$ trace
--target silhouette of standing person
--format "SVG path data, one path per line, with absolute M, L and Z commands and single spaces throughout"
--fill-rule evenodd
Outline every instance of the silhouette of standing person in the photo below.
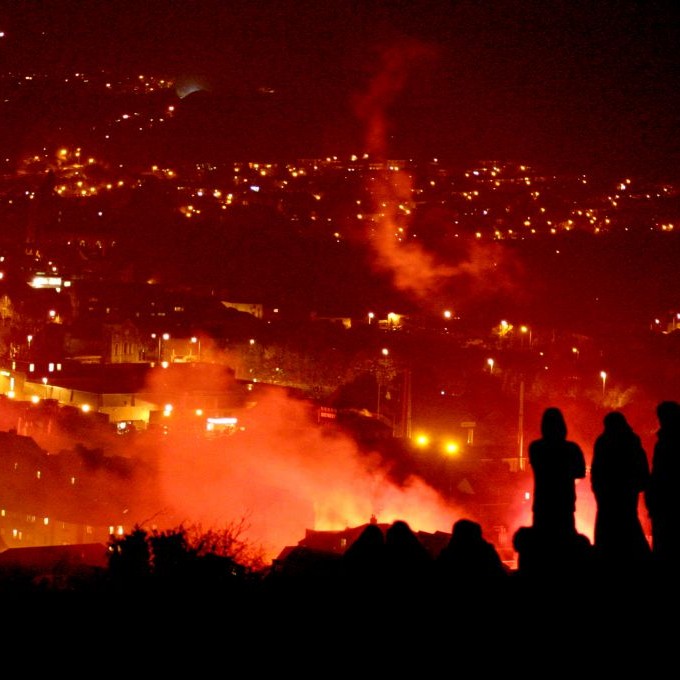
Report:
M 658 404 L 656 411 L 660 427 L 657 432 L 657 440 L 654 447 L 650 479 L 645 496 L 646 504 L 651 522 L 652 536 L 652 550 L 655 562 L 667 574 L 679 564 L 679 551 L 678 544 L 680 532 L 680 404 L 674 401 L 664 401 Z
M 594 531 L 594 545 L 597 556 L 612 574 L 612 567 L 618 571 L 645 566 L 652 553 L 638 514 L 639 495 L 646 489 L 650 475 L 649 463 L 640 439 L 621 412 L 614 411 L 605 415 L 603 422 L 604 429 L 595 441 L 591 466 L 591 485 L 597 506 Z
M 550 406 L 543 413 L 541 424 L 541 438 L 531 442 L 528 449 L 528 457 L 534 478 L 534 488 L 532 509 L 534 529 L 543 535 L 550 536 L 556 540 L 573 537 L 576 533 L 575 522 L 576 493 L 575 480 L 585 477 L 586 471 L 584 455 L 579 445 L 567 439 L 567 426 L 561 410 Z

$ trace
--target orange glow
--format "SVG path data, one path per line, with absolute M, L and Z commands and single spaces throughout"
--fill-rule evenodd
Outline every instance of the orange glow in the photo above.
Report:
M 459 453 L 459 447 L 457 443 L 452 441 L 444 442 L 444 452 L 448 455 L 454 456 Z
M 298 544 L 307 529 L 338 530 L 363 524 L 374 514 L 384 523 L 406 518 L 414 529 L 429 531 L 449 531 L 459 512 L 444 501 L 439 494 L 417 477 L 398 485 L 389 479 L 377 454 L 361 454 L 352 440 L 340 433 L 330 434 L 314 425 L 315 413 L 310 407 L 272 390 L 259 397 L 256 405 L 239 414 L 238 421 L 243 427 L 229 439 L 226 451 L 224 440 L 214 438 L 197 448 L 195 440 L 172 434 L 161 444 L 158 456 L 161 486 L 166 506 L 172 506 L 177 516 L 211 526 L 246 517 L 250 539 L 261 545 L 268 559 L 274 559 L 285 546 Z

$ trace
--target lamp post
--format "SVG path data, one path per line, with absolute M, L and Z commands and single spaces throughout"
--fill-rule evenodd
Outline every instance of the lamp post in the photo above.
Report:
M 528 346 L 531 347 L 532 343 L 532 332 L 531 328 L 525 325 L 520 326 L 520 330 L 523 335 L 527 335 L 528 333 Z M 522 344 L 523 346 L 523 341 Z
M 157 339 L 158 344 L 157 353 L 157 360 L 160 365 L 162 358 L 162 342 L 169 340 L 170 336 L 169 333 L 165 333 L 161 334 L 151 333 L 151 339 Z
M 605 393 L 605 389 L 607 374 L 604 370 L 600 372 L 600 377 L 602 381 L 602 396 L 604 400 Z
M 377 408 L 376 412 L 379 419 L 380 416 L 381 406 L 381 402 L 382 380 L 380 375 L 378 371 L 377 378 Z M 389 349 L 385 348 L 382 348 L 381 353 L 383 357 L 387 357 L 389 354 Z
M 170 336 L 169 333 L 163 333 L 161 337 L 159 339 L 159 363 L 161 362 L 163 353 L 161 340 L 165 341 L 169 340 Z
M 487 361 L 487 363 L 489 367 L 489 373 L 491 374 L 493 373 L 494 361 L 492 358 L 488 358 Z
M 191 344 L 197 344 L 197 359 L 200 363 L 201 357 L 201 343 L 199 338 L 195 336 L 192 336 L 190 340 Z

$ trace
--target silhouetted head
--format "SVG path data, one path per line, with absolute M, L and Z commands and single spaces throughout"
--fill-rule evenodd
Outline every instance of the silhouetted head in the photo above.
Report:
M 624 415 L 618 411 L 614 411 L 606 414 L 603 421 L 605 431 L 612 433 L 618 433 L 629 432 L 631 428 Z
M 656 410 L 659 423 L 661 428 L 667 430 L 676 430 L 680 429 L 680 403 L 673 401 L 664 401 L 659 403 Z
M 454 523 L 452 530 L 452 535 L 451 540 L 456 543 L 474 543 L 480 541 L 482 538 L 482 528 L 480 524 L 468 519 L 460 519 Z
M 366 549 L 367 548 L 371 548 L 382 547 L 384 544 L 384 538 L 381 528 L 376 524 L 368 524 L 357 538 L 352 545 L 358 547 Z
M 543 413 L 541 425 L 541 431 L 543 438 L 550 439 L 566 439 L 567 433 L 567 427 L 561 410 L 555 407 L 549 407 Z
M 385 531 L 385 549 L 389 559 L 403 565 L 423 565 L 430 560 L 430 556 L 424 545 L 420 541 L 416 534 L 404 520 L 397 520 Z
M 393 545 L 408 545 L 412 544 L 414 539 L 417 540 L 413 532 L 408 523 L 402 520 L 396 520 L 386 531 L 385 538 L 386 542 Z
M 343 556 L 346 562 L 358 562 L 356 563 L 377 562 L 383 558 L 384 542 L 383 532 L 377 524 L 368 524 L 356 539 L 348 547 Z

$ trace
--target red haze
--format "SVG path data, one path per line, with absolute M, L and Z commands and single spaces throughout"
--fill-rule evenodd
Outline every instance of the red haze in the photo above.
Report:
M 306 529 L 337 530 L 366 523 L 373 514 L 383 523 L 405 518 L 416 531 L 448 531 L 460 514 L 420 479 L 412 478 L 402 487 L 390 480 L 388 471 L 378 456 L 360 453 L 352 440 L 344 434 L 318 427 L 308 404 L 288 397 L 273 389 L 260 396 L 255 406 L 238 414 L 242 431 L 204 443 L 197 442 L 195 438 L 170 437 L 158 453 L 159 483 L 165 506 L 172 506 L 172 513 L 178 520 L 216 527 L 245 518 L 249 533 L 248 540 L 261 546 L 269 559 L 275 558 L 283 547 L 296 544 L 304 537 Z

